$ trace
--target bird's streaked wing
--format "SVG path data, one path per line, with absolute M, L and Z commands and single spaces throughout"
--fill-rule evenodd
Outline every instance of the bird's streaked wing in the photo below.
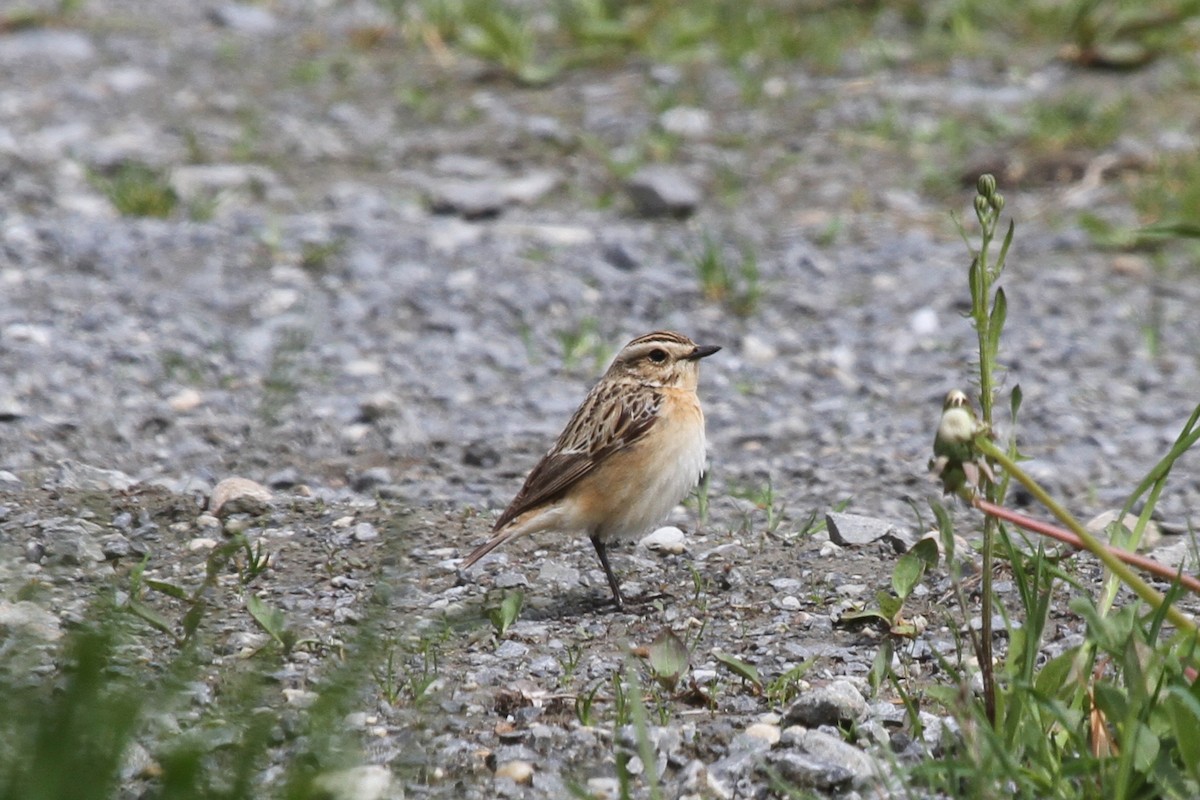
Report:
M 531 471 L 519 492 L 497 521 L 493 530 L 498 531 L 527 511 L 555 499 L 591 472 L 607 458 L 637 442 L 649 432 L 657 419 L 662 400 L 661 394 L 624 385 L 616 386 L 610 385 L 595 387 L 572 418 L 554 446 Z

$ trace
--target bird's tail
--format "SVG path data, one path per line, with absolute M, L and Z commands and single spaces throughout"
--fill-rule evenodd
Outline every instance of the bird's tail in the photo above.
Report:
M 542 531 L 559 527 L 560 517 L 557 510 L 548 513 L 540 509 L 519 516 L 500 529 L 494 531 L 490 538 L 471 552 L 460 565 L 460 569 L 468 569 L 493 550 L 511 540 L 527 533 Z
M 460 566 L 461 569 L 468 569 L 485 556 L 501 545 L 524 532 L 520 526 L 511 526 L 496 532 L 485 542 L 473 550 L 464 560 Z

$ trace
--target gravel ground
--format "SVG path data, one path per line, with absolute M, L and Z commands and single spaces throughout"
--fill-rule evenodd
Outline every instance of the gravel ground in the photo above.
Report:
M 667 796 L 769 797 L 769 772 L 829 794 L 885 792 L 891 762 L 936 752 L 950 726 L 930 715 L 925 742 L 911 745 L 891 698 L 864 701 L 879 634 L 838 620 L 888 587 L 897 550 L 886 540 L 842 549 L 805 525 L 843 503 L 911 540 L 937 489 L 924 470 L 942 395 L 969 380 L 973 334 L 963 314 L 968 256 L 942 201 L 922 191 L 918 148 L 889 144 L 876 123 L 914 134 L 945 118 L 1011 114 L 1054 92 L 1153 92 L 1177 77 L 1167 62 L 1128 75 L 1080 73 L 1043 56 L 1016 71 L 963 59 L 941 74 L 853 63 L 828 76 L 782 66 L 752 104 L 728 71 L 642 64 L 566 74 L 546 88 L 516 88 L 466 60 L 442 66 L 394 37 L 373 48 L 351 44 L 392 19 L 368 2 L 239 6 L 93 0 L 57 25 L 0 33 L 0 518 L 3 630 L 24 627 L 49 640 L 82 617 L 93 597 L 148 555 L 146 577 L 194 585 L 223 526 L 243 528 L 273 559 L 253 590 L 322 646 L 349 640 L 379 600 L 398 646 L 436 648 L 440 676 L 420 702 L 369 695 L 347 724 L 362 729 L 371 763 L 389 768 L 392 797 L 565 797 L 571 783 L 615 797 L 617 754 L 637 751 L 629 730 L 617 725 L 612 678 L 666 628 L 689 643 L 692 668 L 677 696 L 655 690 L 651 734 Z M 1099 251 L 1073 220 L 1081 208 L 1116 221 L 1132 219 L 1118 173 L 1083 170 L 1003 189 L 1018 230 L 1009 266 L 1005 385 L 1024 389 L 1021 437 L 1036 475 L 1084 519 L 1116 505 L 1169 445 L 1200 396 L 1200 283 L 1194 262 Z M 678 553 L 624 546 L 613 558 L 629 592 L 666 595 L 635 614 L 605 609 L 606 582 L 586 541 L 541 537 L 512 543 L 463 579 L 455 573 L 620 344 L 661 327 L 725 348 L 705 363 L 700 388 L 708 419 L 712 480 L 704 519 L 693 502 L 670 519 L 688 534 Z M 166 172 L 184 210 L 164 220 L 118 216 L 100 184 L 134 161 Z M 914 680 L 937 678 L 936 655 L 954 650 L 942 571 L 923 584 L 912 611 L 927 622 L 908 659 Z M 1197 150 L 1196 118 L 1141 121 L 1105 153 L 1136 172 L 1163 152 Z M 215 685 L 222 663 L 264 643 L 229 574 L 219 587 L 229 605 L 206 619 Z M 1182 463 L 1160 505 L 1164 551 L 1179 552 L 1200 501 L 1200 472 Z M 722 300 L 705 294 L 694 264 L 708 246 L 736 265 L 751 253 L 760 276 Z M 714 654 L 733 654 L 770 679 L 811 658 L 797 700 L 766 697 L 732 675 Z M 268 508 L 203 514 L 217 483 L 232 475 L 255 480 L 274 492 Z M 629 192 L 603 156 L 629 161 L 665 132 L 673 143 L 668 167 L 636 176 Z M 336 648 L 318 647 L 291 658 L 278 702 L 311 685 Z M 498 637 L 483 612 L 514 588 L 526 595 L 521 618 Z M 1080 629 L 1063 604 L 1050 647 L 1068 646 Z M 580 725 L 574 700 L 595 690 L 597 723 Z M 153 659 L 174 651 L 166 636 L 147 644 Z M 172 599 L 151 594 L 145 602 L 177 615 Z M 960 532 L 969 537 L 978 521 L 960 511 Z M 644 786 L 648 767 L 635 757 L 629 768 Z M 31 583 L 43 588 L 34 601 L 17 601 Z M 955 194 L 966 218 L 971 189 Z

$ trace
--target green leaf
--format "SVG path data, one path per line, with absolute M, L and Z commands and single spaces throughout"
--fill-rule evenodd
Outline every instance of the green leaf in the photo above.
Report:
M 1010 397 L 1010 413 L 1014 428 L 1018 417 L 1018 413 L 1023 400 L 1023 393 L 1019 384 L 1013 387 Z
M 181 600 L 188 600 L 189 596 L 186 590 L 177 585 L 153 579 L 145 579 L 146 586 L 159 592 Z
M 1200 781 L 1200 701 L 1184 687 L 1172 685 L 1164 699 L 1168 715 L 1170 719 L 1181 760 L 1195 780 Z
M 1152 732 L 1148 726 L 1140 721 L 1135 720 L 1130 722 L 1127 730 L 1129 734 L 1120 744 L 1126 749 L 1133 748 L 1133 762 L 1136 770 L 1143 774 L 1148 773 L 1158 756 L 1160 745 L 1158 737 Z
M 1035 680 L 1035 687 L 1038 693 L 1048 697 L 1057 696 L 1065 687 L 1078 654 L 1078 648 L 1072 648 L 1046 663 L 1038 673 Z
M 202 600 L 197 600 L 188 610 L 181 621 L 185 639 L 189 639 L 197 630 L 205 612 L 208 604 Z
M 921 540 L 899 559 L 893 571 L 892 580 L 893 589 L 900 598 L 907 598 L 913 589 L 921 580 L 929 567 L 937 564 L 938 551 L 936 542 L 929 537 Z
M 955 551 L 954 530 L 953 521 L 944 505 L 936 501 L 931 501 L 930 505 L 935 517 L 937 528 L 939 532 L 943 551 L 948 564 L 953 563 Z
M 679 680 L 686 672 L 689 666 L 690 654 L 684 642 L 670 629 L 664 628 L 648 647 L 648 662 L 655 679 L 667 689 L 673 691 Z
M 154 610 L 138 601 L 134 600 L 130 600 L 127 605 L 127 609 L 134 615 L 161 632 L 174 636 L 171 624 L 163 617 Z
M 763 686 L 762 682 L 756 667 L 733 656 L 718 652 L 714 652 L 714 656 L 718 662 L 734 673 L 734 674 L 760 688 Z
M 506 594 L 499 606 L 488 610 L 488 616 L 494 627 L 498 636 L 502 637 L 513 623 L 518 619 L 523 606 L 524 592 L 515 590 Z
M 1014 221 L 1010 220 L 1010 223 L 1006 235 L 995 263 L 993 274 L 998 276 L 1005 266 L 1007 255 L 1014 237 L 1015 227 Z
M 884 636 L 881 641 L 868 676 L 873 695 L 878 693 L 879 688 L 883 685 L 891 668 L 893 652 L 893 638 Z
M 268 605 L 256 595 L 247 595 L 246 600 L 246 607 L 251 616 L 260 627 L 274 639 L 282 644 L 286 641 L 288 634 L 286 628 L 286 621 L 284 613 L 279 609 Z
M 883 591 L 878 591 L 876 597 L 880 612 L 890 622 L 895 620 L 899 614 L 903 606 L 903 602 L 901 599 Z
M 1001 286 L 996 291 L 989 319 L 988 342 L 990 355 L 994 358 L 999 351 L 1000 340 L 1007 315 L 1007 307 L 1006 294 Z

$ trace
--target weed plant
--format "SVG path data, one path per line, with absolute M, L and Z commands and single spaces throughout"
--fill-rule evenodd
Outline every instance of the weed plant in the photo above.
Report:
M 1122 562 L 1128 559 L 1100 543 L 1022 470 L 1015 438 L 1000 444 L 994 438 L 1001 336 L 1007 316 L 1006 294 L 997 286 L 1015 230 L 1010 222 L 997 252 L 993 252 L 1004 204 L 990 175 L 980 178 L 974 207 L 982 233 L 969 270 L 970 316 L 978 335 L 979 418 L 949 398 L 939 431 L 935 463 L 947 490 L 984 512 L 982 555 L 981 629 L 966 628 L 978 670 L 978 692 L 962 664 L 945 664 L 959 684 L 932 688 L 924 698 L 939 701 L 959 722 L 961 735 L 942 758 L 927 760 L 912 772 L 917 783 L 954 797 L 1184 798 L 1200 796 L 1200 767 L 1195 743 L 1200 736 L 1200 693 L 1196 625 L 1175 606 L 1182 590 L 1178 582 L 1164 597 Z M 1069 531 L 1061 533 L 1103 561 L 1108 579 L 1095 598 L 1035 544 L 1000 519 L 1023 521 L 1020 515 L 996 513 L 1012 480 L 1020 482 Z M 1199 405 L 1172 448 L 1131 494 L 1124 512 L 1144 503 L 1133 532 L 1117 521 L 1110 532 L 1134 543 L 1150 517 L 1174 463 L 1200 440 Z M 1070 606 L 1085 631 L 1083 642 L 1045 662 L 1043 654 L 1050 613 L 1061 586 L 1074 591 Z M 973 614 L 953 550 L 955 515 L 935 503 L 945 561 L 955 580 L 962 613 Z M 992 570 L 1003 560 L 1011 571 L 1018 602 L 1006 607 L 991 585 Z M 920 699 L 907 692 L 902 676 L 891 672 L 890 659 L 876 663 L 914 712 Z M 993 608 L 1006 625 L 1007 650 L 993 653 Z M 956 443 L 946 441 L 948 414 L 970 422 Z M 1020 387 L 1012 388 L 1008 404 L 1013 431 L 1021 404 Z M 1137 598 L 1120 608 L 1114 604 L 1118 584 L 1129 588 Z

